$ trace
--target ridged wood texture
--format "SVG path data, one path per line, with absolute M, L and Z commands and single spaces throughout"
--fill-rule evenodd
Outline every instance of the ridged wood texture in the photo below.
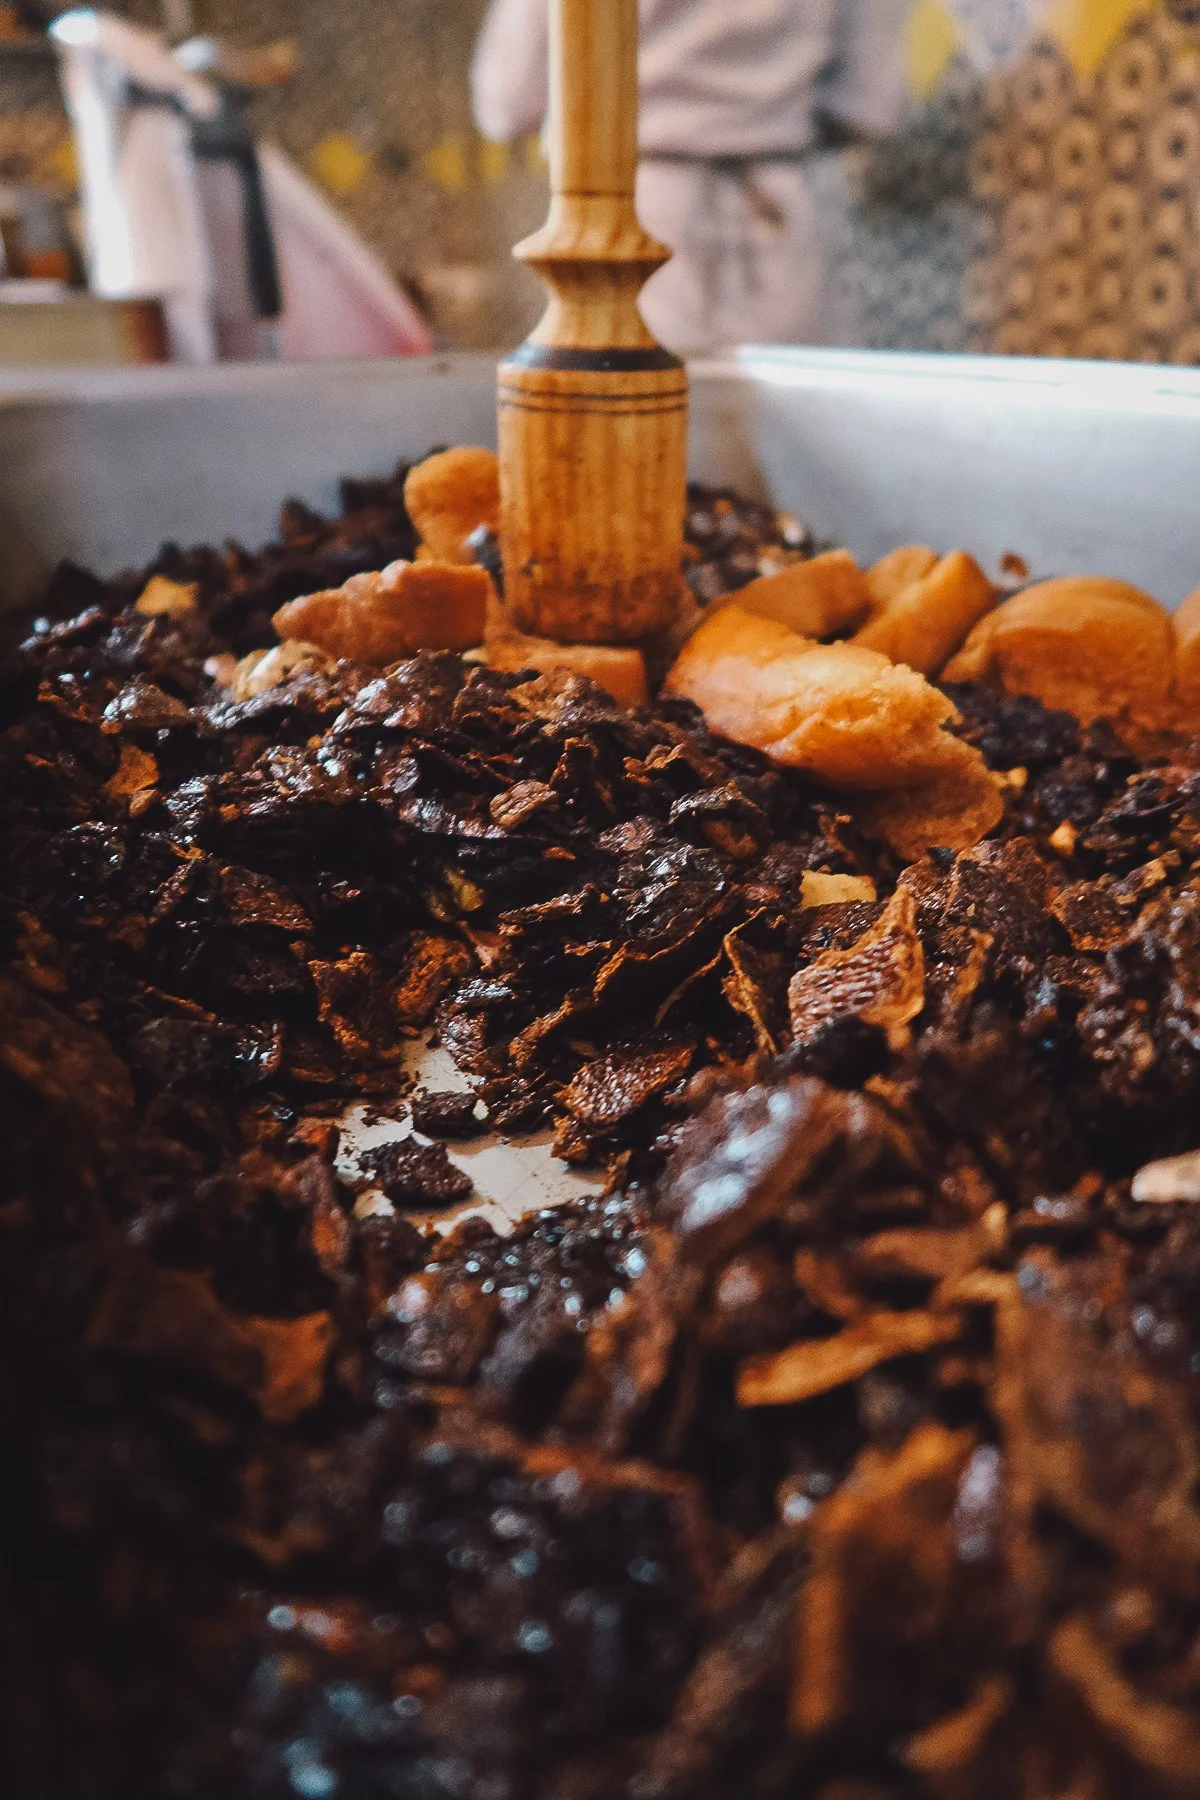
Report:
M 632 642 L 650 635 L 670 621 L 679 599 L 686 470 L 687 378 L 681 362 L 660 349 L 641 318 L 636 300 L 646 280 L 670 255 L 641 229 L 633 202 L 637 163 L 637 0 L 551 0 L 551 207 L 546 226 L 516 249 L 551 289 L 547 311 L 526 345 L 499 370 L 502 533 L 508 613 L 521 629 L 567 642 Z

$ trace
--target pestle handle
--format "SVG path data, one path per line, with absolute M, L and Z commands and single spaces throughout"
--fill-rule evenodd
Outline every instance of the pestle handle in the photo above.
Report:
M 552 0 L 550 11 L 550 158 L 552 191 L 557 195 L 624 197 L 633 203 L 638 157 L 638 0 Z
M 634 202 L 638 157 L 638 0 L 550 0 L 550 116 L 551 204 L 546 226 L 516 247 L 515 254 L 541 274 L 551 292 L 548 308 L 530 342 L 555 348 L 647 350 L 657 348 L 638 311 L 638 295 L 647 278 L 668 260 L 669 252 L 641 229 Z
M 551 60 L 550 112 L 551 202 L 547 223 L 514 252 L 541 275 L 550 292 L 546 313 L 530 337 L 499 369 L 501 532 L 507 611 L 520 630 L 566 642 L 635 643 L 670 625 L 680 597 L 687 421 L 687 376 L 681 361 L 658 346 L 637 307 L 641 287 L 670 254 L 641 228 L 634 201 L 638 156 L 638 0 L 549 0 Z

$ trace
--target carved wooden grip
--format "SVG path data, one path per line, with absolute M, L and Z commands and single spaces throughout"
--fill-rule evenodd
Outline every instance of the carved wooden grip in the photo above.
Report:
M 546 225 L 515 251 L 541 274 L 551 292 L 547 312 L 530 338 L 499 370 L 501 525 L 508 612 L 520 629 L 568 642 L 629 642 L 648 636 L 670 622 L 679 600 L 686 469 L 687 379 L 682 362 L 658 346 L 637 310 L 639 290 L 670 253 L 642 230 L 634 205 L 637 156 L 637 0 L 551 0 L 551 209 Z

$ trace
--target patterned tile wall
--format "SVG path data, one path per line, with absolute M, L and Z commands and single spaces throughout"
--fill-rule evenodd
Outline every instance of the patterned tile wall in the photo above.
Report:
M 971 154 L 983 112 L 983 84 L 964 59 L 957 57 L 942 72 L 936 91 L 921 100 L 900 135 L 878 150 L 825 161 L 814 173 L 830 243 L 834 288 L 849 297 L 849 305 L 837 308 L 834 335 L 843 316 L 853 321 L 854 335 L 870 347 L 953 351 L 968 348 L 968 327 L 963 315 L 962 298 L 972 252 L 975 212 L 971 189 Z
M 909 121 L 884 151 L 825 160 L 815 171 L 843 314 L 860 340 L 878 346 L 1132 357 L 1200 363 L 1200 0 L 913 0 L 907 50 L 912 99 Z M 484 0 L 195 0 L 197 27 L 247 44 L 296 37 L 301 67 L 292 85 L 258 103 L 258 118 L 325 186 L 397 275 L 422 291 L 445 341 L 481 348 L 516 340 L 539 309 L 538 285 L 509 259 L 508 247 L 543 215 L 546 188 L 534 144 L 508 151 L 484 144 L 472 129 L 464 74 Z M 60 190 L 69 179 L 67 139 L 49 65 L 0 62 L 0 181 L 29 179 Z M 119 9 L 145 22 L 158 17 L 155 0 L 125 0 Z
M 873 231 L 870 204 L 860 196 L 848 209 L 847 266 L 866 291 L 883 294 L 876 341 L 918 341 L 996 352 L 1200 363 L 1200 3 L 1188 0 L 917 0 L 910 23 L 910 66 L 918 106 L 903 141 L 916 144 L 951 118 L 955 159 L 966 144 L 966 178 L 953 200 L 936 192 L 943 152 L 928 159 L 935 178 L 922 195 L 919 170 L 910 202 L 919 221 L 905 232 L 901 198 Z M 915 248 L 900 271 L 899 302 L 886 296 L 898 248 L 911 239 Z M 945 309 L 945 286 L 961 273 L 956 305 Z
M 1013 353 L 1061 354 L 1200 364 L 1200 31 L 1163 9 L 1135 18 L 1089 67 L 1077 65 L 1061 42 L 1047 35 L 989 82 L 981 131 L 973 148 L 972 181 L 978 216 L 974 250 L 964 291 L 964 312 L 974 342 Z

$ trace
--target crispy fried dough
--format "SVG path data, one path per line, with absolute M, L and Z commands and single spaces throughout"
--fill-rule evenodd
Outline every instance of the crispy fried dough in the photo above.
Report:
M 570 645 L 518 631 L 512 624 L 494 587 L 487 608 L 485 647 L 489 666 L 506 671 L 533 670 L 544 676 L 578 676 L 592 680 L 621 705 L 631 708 L 649 703 L 649 682 L 645 654 L 636 647 L 587 644 Z
M 408 472 L 404 493 L 407 510 L 421 538 L 436 560 L 467 565 L 474 559 L 464 548 L 464 540 L 481 525 L 496 531 L 499 517 L 499 465 L 495 453 L 484 448 L 456 448 L 429 457 Z
M 397 561 L 379 573 L 356 575 L 339 588 L 295 599 L 276 611 L 272 623 L 282 639 L 299 638 L 337 658 L 381 666 L 426 649 L 464 650 L 483 640 L 491 580 L 483 569 L 432 562 L 417 564 Z
M 801 884 L 801 910 L 809 910 L 820 906 L 853 903 L 874 903 L 877 898 L 875 882 L 866 877 L 816 872 L 804 872 Z
M 849 552 L 839 548 L 755 580 L 731 597 L 731 602 L 758 617 L 777 621 L 805 638 L 823 639 L 854 629 L 869 611 L 872 597 L 866 578 Z
M 907 859 L 916 859 L 935 846 L 960 851 L 971 848 L 999 823 L 1005 810 L 1001 786 L 974 748 L 953 739 L 943 767 L 933 778 L 909 789 L 885 791 L 860 804 L 855 813 L 862 824 Z
M 668 677 L 667 687 L 697 703 L 714 731 L 760 750 L 781 764 L 808 769 L 831 785 L 849 791 L 901 787 L 933 778 L 956 756 L 955 743 L 941 728 L 955 716 L 951 702 L 911 669 L 894 665 L 882 654 L 851 644 L 817 645 L 773 621 L 755 617 L 730 604 L 705 623 L 685 647 Z
M 962 644 L 974 626 L 993 606 L 994 589 L 975 560 L 959 549 L 940 559 L 925 576 L 913 582 L 879 608 L 851 641 L 880 652 L 928 676 L 935 675 Z
M 326 652 L 314 644 L 295 639 L 287 639 L 268 650 L 251 652 L 237 663 L 232 673 L 230 696 L 235 703 L 257 697 L 299 673 L 327 672 L 334 666 Z
M 1101 717 L 1152 725 L 1165 723 L 1171 696 L 1175 642 L 1168 616 L 1151 597 L 1128 584 L 1094 577 L 1072 577 L 1042 583 L 1009 600 L 982 620 L 943 672 L 949 681 L 983 681 L 1008 693 L 1030 693 L 1049 707 L 1072 712 L 1086 725 Z
M 1200 588 L 1186 598 L 1174 616 L 1174 627 L 1176 646 L 1176 678 L 1177 696 L 1184 716 L 1180 723 L 1194 727 L 1200 723 Z
M 927 546 L 919 545 L 906 545 L 898 547 L 879 560 L 867 573 L 866 579 L 871 595 L 873 609 L 882 609 L 898 598 L 908 587 L 929 575 L 939 560 L 937 552 Z
M 179 583 L 161 575 L 153 575 L 136 603 L 136 610 L 143 615 L 154 616 L 173 616 L 184 615 L 195 610 L 199 596 L 199 583 Z
M 1163 608 L 1156 597 L 1133 584 L 1117 578 L 1094 575 L 1055 577 L 1025 589 L 1015 599 L 1026 598 L 1033 594 L 1044 595 L 1047 591 L 1064 594 L 1073 593 L 1085 598 L 1104 598 L 1125 601 L 1159 613 Z
M 1193 1152 L 1148 1163 L 1137 1172 L 1132 1183 L 1132 1198 L 1140 1204 L 1172 1204 L 1180 1202 L 1195 1203 L 1200 1201 L 1200 1152 Z
M 517 671 L 530 669 L 546 675 L 576 675 L 593 680 L 620 704 L 629 707 L 645 705 L 650 700 L 645 659 L 640 650 L 630 646 L 614 647 L 592 644 L 568 645 L 502 628 L 487 639 L 487 658 L 490 666 L 502 670 Z

